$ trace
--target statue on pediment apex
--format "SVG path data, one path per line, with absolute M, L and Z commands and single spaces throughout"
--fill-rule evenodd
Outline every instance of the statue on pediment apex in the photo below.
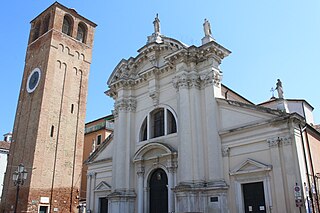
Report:
M 160 34 L 160 21 L 158 17 L 158 15 L 157 13 L 154 22 L 153 20 L 154 28 L 154 33 L 156 34 Z
M 204 33 L 206 37 L 208 36 L 211 37 L 212 36 L 210 22 L 206 19 L 204 19 L 204 25 L 203 23 Z

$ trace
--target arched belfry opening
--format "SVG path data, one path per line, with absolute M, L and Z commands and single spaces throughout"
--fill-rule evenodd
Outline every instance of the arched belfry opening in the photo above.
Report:
M 167 213 L 168 211 L 168 178 L 166 173 L 163 169 L 159 168 L 158 168 L 151 173 L 149 181 L 149 205 L 150 209 L 149 212 L 152 213 Z

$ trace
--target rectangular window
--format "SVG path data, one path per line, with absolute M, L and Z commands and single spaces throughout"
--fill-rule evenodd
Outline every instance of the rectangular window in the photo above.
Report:
M 98 135 L 97 138 L 97 145 L 100 145 L 101 143 L 102 136 L 100 135 Z

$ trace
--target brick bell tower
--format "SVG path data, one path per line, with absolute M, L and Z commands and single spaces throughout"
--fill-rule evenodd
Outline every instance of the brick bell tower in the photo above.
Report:
M 80 15 L 74 10 L 55 2 L 32 21 L 30 34 L 25 61 L 25 65 L 14 125 L 13 137 L 5 179 L 2 200 L 2 212 L 10 212 L 14 210 L 15 206 L 17 188 L 13 182 L 12 177 L 19 164 L 23 164 L 28 172 L 28 176 L 24 184 L 20 186 L 19 198 L 16 212 L 77 212 L 78 198 L 80 187 L 85 120 L 87 90 L 90 65 L 91 61 L 94 32 L 96 24 Z

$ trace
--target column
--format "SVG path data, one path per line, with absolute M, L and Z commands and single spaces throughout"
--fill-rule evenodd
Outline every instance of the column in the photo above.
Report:
M 280 142 L 281 142 L 280 138 L 276 137 L 277 138 L 268 139 L 267 141 L 269 145 L 270 150 L 273 174 L 275 193 L 274 192 L 275 200 L 274 212 L 287 212 L 285 194 L 283 177 L 282 164 L 281 166 L 282 159 L 281 159 L 279 146 L 281 145 Z
M 115 119 L 115 124 L 117 128 L 114 129 L 114 143 L 113 160 L 112 171 L 113 175 L 112 180 L 112 193 L 108 197 L 110 204 L 110 212 L 117 213 L 133 213 L 135 210 L 135 204 L 136 194 L 134 190 L 134 185 L 133 183 L 135 174 L 134 173 L 132 161 L 130 156 L 134 150 L 134 144 L 132 140 L 134 140 L 133 129 L 131 128 L 133 124 L 133 118 L 136 107 L 136 100 L 126 92 L 122 92 L 115 104 L 115 109 L 117 117 Z
M 177 169 L 174 167 L 168 167 L 168 212 L 171 213 L 175 212 L 175 200 L 174 193 L 172 189 L 175 187 L 174 182 L 175 170 Z
M 188 76 L 189 82 L 190 107 L 190 125 L 192 133 L 192 147 L 194 159 L 193 158 L 194 163 L 194 167 L 193 180 L 200 183 L 205 179 L 205 167 L 206 165 L 204 160 L 205 156 L 204 154 L 206 149 L 204 149 L 203 138 L 203 123 L 202 108 L 203 104 L 201 102 L 200 79 L 199 75 L 195 72 L 191 72 Z M 194 67 L 193 63 L 191 63 L 190 67 Z
M 201 78 L 203 81 L 204 91 L 204 95 L 205 121 L 205 141 L 207 152 L 207 164 L 209 169 L 208 173 L 209 177 L 209 181 L 215 181 L 223 179 L 222 156 L 221 145 L 221 140 L 218 132 L 218 128 L 217 121 L 219 120 L 217 103 L 215 97 L 221 97 L 221 90 L 218 89 L 221 87 L 219 73 L 212 70 L 202 74 Z M 219 93 L 220 91 L 220 95 L 215 93 Z
M 173 80 L 174 87 L 178 90 L 178 109 L 179 129 L 178 133 L 179 139 L 179 159 L 178 157 L 179 163 L 179 176 L 180 182 L 192 182 L 193 178 L 194 167 L 194 163 L 192 145 L 192 131 L 191 127 L 190 108 L 189 86 L 188 85 L 188 77 L 186 72 L 175 77 Z
M 89 211 L 91 207 L 91 194 L 93 191 L 92 186 L 90 185 L 92 185 L 91 181 L 92 177 L 92 173 L 90 172 L 91 173 L 87 173 L 87 189 L 86 202 L 87 200 L 86 207 Z
M 144 211 L 144 167 L 140 167 L 137 172 L 138 180 L 138 199 L 137 197 L 138 201 L 138 213 L 143 213 Z

